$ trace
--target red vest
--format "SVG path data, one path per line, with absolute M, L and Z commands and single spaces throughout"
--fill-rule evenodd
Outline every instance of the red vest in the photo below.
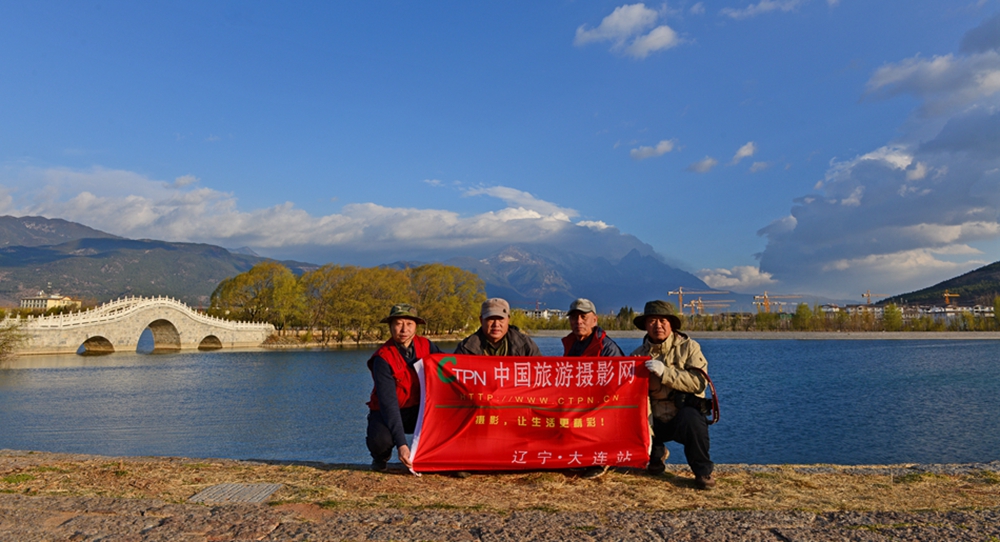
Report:
M 389 364 L 396 382 L 396 393 L 400 408 L 412 407 L 419 403 L 420 395 L 419 380 L 415 369 L 405 361 L 394 343 L 391 339 L 380 347 L 368 361 L 368 369 L 372 369 L 375 357 L 379 357 Z M 413 343 L 416 359 L 423 359 L 430 355 L 430 341 L 423 336 L 414 336 Z M 371 410 L 376 411 L 380 410 L 379 403 L 374 387 L 368 405 Z
M 603 342 L 606 334 L 602 329 L 598 332 L 594 333 L 589 345 L 585 349 L 581 356 L 586 357 L 599 357 L 603 348 Z M 571 333 L 563 338 L 562 342 L 564 346 L 564 356 L 568 356 L 571 348 L 577 340 L 575 335 Z

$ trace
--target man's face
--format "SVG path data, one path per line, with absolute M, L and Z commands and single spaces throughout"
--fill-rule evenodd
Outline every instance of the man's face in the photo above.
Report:
M 481 319 L 481 326 L 492 344 L 498 343 L 507 334 L 509 323 L 509 319 L 501 316 L 495 316 L 485 319 Z
M 389 327 L 392 340 L 401 346 L 408 347 L 412 341 L 416 333 L 416 329 L 417 325 L 415 321 L 408 318 L 395 318 L 389 321 Z
M 590 336 L 597 325 L 598 321 L 597 315 L 591 312 L 584 313 L 578 312 L 573 312 L 569 317 L 572 332 L 578 340 L 583 340 Z
M 666 317 L 660 316 L 647 316 L 645 319 L 645 329 L 651 340 L 658 343 L 667 339 L 671 332 L 671 327 L 670 322 Z

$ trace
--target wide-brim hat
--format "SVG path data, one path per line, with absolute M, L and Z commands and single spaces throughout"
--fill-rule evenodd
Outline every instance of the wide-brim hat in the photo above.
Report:
M 645 331 L 645 318 L 649 316 L 657 316 L 666 317 L 670 323 L 672 331 L 681 329 L 681 320 L 674 312 L 673 305 L 668 302 L 660 300 L 646 302 L 643 313 L 635 317 L 633 320 L 634 325 L 639 329 Z
M 418 316 L 416 310 L 411 304 L 401 303 L 393 306 L 390 311 L 389 315 L 380 321 L 382 323 L 388 323 L 393 319 L 400 318 L 404 318 L 412 320 L 421 325 L 426 324 L 426 321 Z

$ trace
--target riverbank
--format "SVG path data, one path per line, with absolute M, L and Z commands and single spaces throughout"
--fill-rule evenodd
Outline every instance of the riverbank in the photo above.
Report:
M 719 465 L 717 489 L 698 492 L 686 467 L 672 464 L 664 476 L 652 477 L 641 471 L 611 471 L 593 480 L 559 472 L 477 474 L 463 480 L 439 475 L 412 476 L 397 465 L 387 474 L 370 473 L 365 466 L 294 462 L 142 457 L 114 457 L 0 450 L 0 540 L 94 540 L 103 539 L 188 540 L 323 540 L 361 539 L 488 540 L 552 539 L 635 540 L 737 539 L 750 540 L 923 540 L 932 539 L 985 540 L 1000 536 L 1000 462 L 966 465 L 903 465 L 854 467 L 827 465 Z M 208 488 L 223 483 L 282 485 L 264 504 L 191 504 L 187 499 Z
M 750 332 L 728 331 L 695 331 L 681 330 L 694 339 L 728 339 L 765 340 L 1000 340 L 1000 332 L 983 332 L 979 331 L 961 332 L 818 332 L 792 331 L 756 331 Z M 606 332 L 613 338 L 642 338 L 645 333 L 640 330 L 618 330 Z M 539 330 L 528 333 L 536 337 L 565 337 L 569 330 Z

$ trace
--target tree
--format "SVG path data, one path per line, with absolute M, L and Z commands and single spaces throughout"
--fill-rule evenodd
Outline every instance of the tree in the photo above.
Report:
M 0 362 L 6 361 L 12 357 L 17 349 L 26 339 L 25 335 L 21 332 L 17 323 L 11 323 L 7 321 L 4 323 L 0 323 Z
M 246 272 L 221 282 L 212 295 L 210 312 L 218 316 L 238 320 L 269 322 L 277 328 L 282 329 L 289 320 L 297 316 L 302 309 L 303 299 L 296 277 L 288 268 L 275 261 L 264 261 L 256 265 Z
M 883 324 L 886 331 L 900 331 L 903 327 L 903 318 L 901 309 L 894 304 L 889 304 L 884 308 L 883 315 Z
M 339 284 L 337 297 L 331 306 L 333 312 L 341 315 L 345 323 L 345 327 L 355 332 L 355 340 L 360 343 L 366 336 L 374 334 L 374 338 L 379 339 L 384 338 L 386 329 L 377 327 L 381 319 L 387 315 L 391 306 L 397 303 L 413 303 L 413 297 L 408 274 L 404 271 L 387 268 L 364 268 L 346 278 Z
M 457 267 L 440 264 L 430 264 L 410 269 L 409 275 L 415 298 L 415 304 L 419 314 L 427 321 L 428 333 L 437 334 L 464 330 L 477 322 L 480 306 L 486 299 L 485 286 L 482 280 L 475 274 Z
M 806 303 L 799 303 L 792 318 L 792 325 L 793 329 L 802 331 L 810 329 L 813 322 L 814 313 Z
M 303 293 L 304 301 L 303 315 L 311 329 L 320 329 L 323 343 L 329 343 L 331 330 L 345 328 L 346 324 L 342 315 L 335 311 L 338 297 L 342 295 L 341 286 L 344 281 L 359 272 L 359 268 L 351 266 L 344 266 L 328 264 L 305 274 L 299 280 Z M 343 334 L 338 334 L 338 339 L 343 340 Z

